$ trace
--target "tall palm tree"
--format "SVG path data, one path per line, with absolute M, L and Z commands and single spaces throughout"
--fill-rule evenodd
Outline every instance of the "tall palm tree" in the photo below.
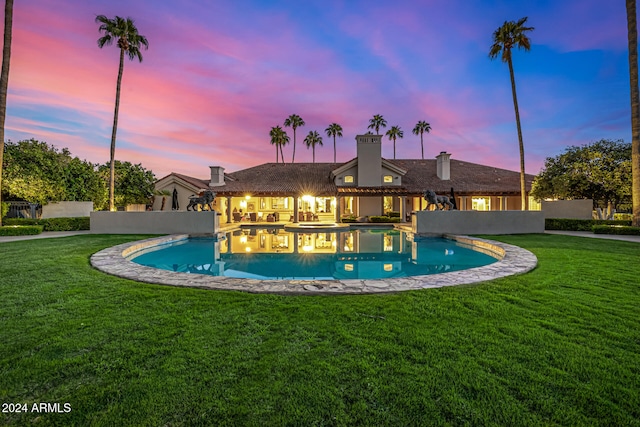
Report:
M 342 137 L 343 135 L 343 131 L 342 127 L 338 124 L 333 122 L 330 126 L 325 129 L 326 135 L 329 137 L 333 137 L 333 142 L 334 142 L 333 146 L 334 150 L 334 163 L 336 163 L 336 136 Z
M 103 35 L 97 41 L 99 48 L 110 45 L 115 41 L 120 51 L 120 57 L 117 81 L 115 106 L 111 140 L 110 157 L 109 209 L 114 211 L 114 198 L 115 154 L 116 137 L 122 78 L 125 52 L 131 61 L 137 58 L 142 63 L 141 45 L 148 49 L 148 42 L 145 36 L 139 34 L 133 20 L 130 17 L 124 18 L 117 16 L 112 20 L 103 15 L 99 15 L 95 17 L 95 22 L 100 24 L 99 31 Z
M 423 134 L 424 133 L 429 133 L 431 129 L 431 125 L 425 121 L 419 121 L 413 129 L 412 132 L 416 135 L 420 135 L 421 142 L 421 146 L 422 158 L 424 160 Z
M 294 142 L 293 147 L 292 164 L 295 160 L 296 142 L 296 131 L 297 127 L 305 126 L 304 120 L 299 116 L 295 114 L 291 114 L 284 122 L 284 127 L 292 127 L 293 129 Z
M 403 138 L 403 132 L 399 126 L 392 126 L 386 133 L 386 134 L 389 138 L 389 140 L 393 140 L 394 152 L 394 157 L 392 158 L 396 159 L 396 139 L 399 138 Z
M 4 38 L 2 64 L 0 78 L 0 195 L 1 195 L 2 173 L 4 146 L 4 136 L 6 112 L 6 108 L 10 62 L 12 37 L 13 0 L 5 0 L 5 7 Z M 0 226 L 2 226 L 2 216 L 0 213 Z M 1 196 L 0 197 L 0 205 L 1 203 Z
M 489 56 L 492 60 L 496 58 L 501 54 L 501 60 L 508 63 L 510 74 L 512 91 L 516 120 L 519 144 L 520 160 L 521 209 L 526 211 L 527 203 L 525 181 L 524 147 L 521 128 L 513 67 L 511 50 L 515 47 L 529 51 L 531 44 L 530 40 L 525 33 L 535 28 L 523 26 L 529 18 L 525 17 L 516 22 L 512 21 L 507 21 L 493 33 L 493 44 L 490 49 Z
M 282 147 L 283 146 L 290 142 L 290 139 L 286 132 L 279 126 L 271 127 L 270 134 L 271 140 L 271 144 L 276 146 L 276 153 L 278 149 L 280 149 L 280 156 L 285 163 L 284 158 Z
M 636 0 L 626 0 L 627 19 L 630 80 L 631 108 L 632 144 L 632 225 L 636 226 L 640 226 L 640 100 L 638 76 L 638 59 L 637 36 Z
M 387 126 L 387 122 L 383 117 L 382 115 L 375 114 L 371 120 L 370 118 L 368 129 L 375 129 L 376 133 L 376 135 L 379 135 L 379 129 L 380 127 L 384 128 Z
M 310 131 L 307 136 L 304 140 L 305 145 L 309 148 L 311 147 L 312 148 L 313 156 L 313 163 L 315 163 L 315 146 L 317 145 L 321 146 L 323 145 L 322 138 L 318 132 L 316 131 Z

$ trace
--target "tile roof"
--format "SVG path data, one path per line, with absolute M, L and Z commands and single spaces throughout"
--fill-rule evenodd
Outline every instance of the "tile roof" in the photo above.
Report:
M 432 189 L 438 193 L 447 193 L 453 188 L 458 195 L 485 194 L 520 194 L 520 176 L 518 172 L 452 159 L 450 161 L 450 180 L 442 181 L 437 176 L 437 160 L 398 159 L 386 161 L 408 172 L 402 178 L 402 186 L 376 187 L 337 187 L 331 178 L 331 172 L 345 163 L 267 163 L 230 173 L 225 173 L 225 185 L 213 188 L 219 196 L 254 195 L 273 195 L 312 194 L 316 196 L 332 196 L 341 193 L 369 195 L 374 194 L 421 194 L 428 189 Z M 209 179 L 203 180 L 175 173 L 175 176 L 200 188 L 208 188 Z M 534 175 L 527 174 L 525 177 L 527 190 L 530 190 Z

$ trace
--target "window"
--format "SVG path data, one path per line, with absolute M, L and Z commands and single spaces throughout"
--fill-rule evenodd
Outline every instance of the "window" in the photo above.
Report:
M 383 201 L 383 210 L 384 212 L 388 212 L 393 211 L 393 204 L 394 206 L 393 200 L 393 196 L 384 196 Z
M 274 209 L 287 209 L 288 207 L 288 198 L 286 197 L 272 197 L 271 200 L 271 208 Z
M 393 176 L 389 175 L 384 175 L 383 180 L 384 183 L 393 183 Z
M 541 202 L 538 200 L 537 200 L 530 196 L 528 196 L 528 209 L 532 211 L 540 211 L 541 209 Z
M 483 211 L 487 211 L 491 210 L 491 206 L 490 199 L 489 197 L 475 197 L 473 198 L 472 199 L 472 210 Z
M 347 183 L 354 183 L 354 179 L 353 175 L 347 175 L 345 176 L 344 177 L 344 182 Z

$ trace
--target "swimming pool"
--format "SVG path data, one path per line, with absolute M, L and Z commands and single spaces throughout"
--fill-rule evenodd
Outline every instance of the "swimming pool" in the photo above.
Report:
M 145 266 L 177 272 L 229 277 L 266 280 L 307 280 L 382 279 L 429 275 L 463 270 L 488 265 L 497 261 L 496 257 L 475 250 L 470 246 L 452 240 L 440 238 L 414 238 L 412 234 L 393 229 L 361 228 L 338 231 L 289 231 L 282 228 L 263 228 L 251 227 L 237 230 L 215 238 L 188 238 L 152 247 L 130 254 L 127 259 Z

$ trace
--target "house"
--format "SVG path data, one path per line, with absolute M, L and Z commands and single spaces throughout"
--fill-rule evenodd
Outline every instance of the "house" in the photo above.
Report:
M 427 189 L 434 189 L 438 195 L 454 195 L 457 208 L 461 210 L 520 210 L 520 173 L 453 159 L 449 153 L 442 152 L 433 160 L 417 160 L 413 159 L 389 160 L 381 157 L 382 135 L 357 135 L 357 157 L 345 163 L 266 163 L 227 174 L 222 166 L 210 166 L 210 179 L 200 179 L 176 173 L 172 173 L 156 181 L 156 190 L 177 190 L 179 207 L 183 211 L 189 202 L 189 197 L 211 188 L 216 194 L 214 209 L 221 213 L 221 222 L 233 222 L 237 220 L 295 222 L 316 220 L 334 222 L 346 216 L 360 217 L 382 215 L 390 211 L 397 212 L 406 220 L 412 211 L 425 209 L 426 205 L 423 195 Z M 534 175 L 526 175 L 526 189 L 530 190 Z M 540 209 L 530 197 L 529 203 L 530 209 Z M 156 199 L 153 209 L 159 211 L 161 201 Z

